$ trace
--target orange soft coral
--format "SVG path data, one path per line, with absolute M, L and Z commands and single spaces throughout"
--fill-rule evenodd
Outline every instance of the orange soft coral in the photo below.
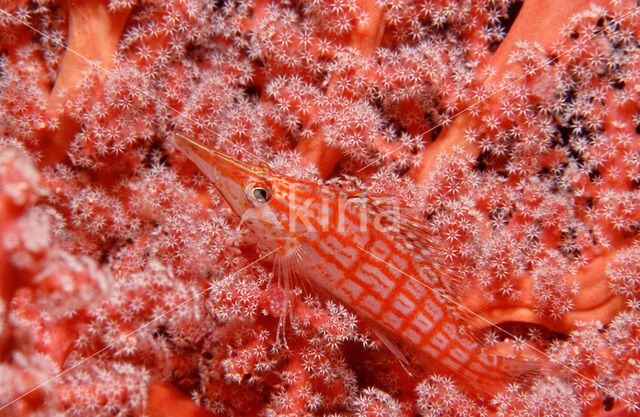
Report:
M 12 382 L 0 390 L 2 405 L 53 377 L 52 381 L 0 410 L 5 415 L 95 414 L 210 415 L 341 415 L 520 414 L 596 415 L 610 409 L 620 415 L 637 413 L 639 339 L 637 330 L 640 199 L 637 8 L 632 1 L 471 0 L 467 1 L 299 1 L 209 2 L 177 0 L 169 4 L 122 1 L 2 1 L 0 51 L 0 287 L 3 310 L 1 371 Z M 529 386 L 517 384 L 491 401 L 474 399 L 446 378 L 409 366 L 411 374 L 368 333 L 367 327 L 343 306 L 299 294 L 294 299 L 295 313 L 286 327 L 288 350 L 276 345 L 283 300 L 267 262 L 253 264 L 261 254 L 207 182 L 165 139 L 177 130 L 246 161 L 264 160 L 288 175 L 354 191 L 387 193 L 430 227 L 448 273 L 456 276 L 446 290 L 471 311 L 464 316 L 499 349 L 523 354 L 527 343 L 563 365 L 549 368 Z

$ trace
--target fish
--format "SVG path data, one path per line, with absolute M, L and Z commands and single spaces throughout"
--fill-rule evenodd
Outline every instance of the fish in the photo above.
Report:
M 479 337 L 466 330 L 464 323 L 464 314 L 455 314 L 455 306 L 439 284 L 453 274 L 434 258 L 437 251 L 424 223 L 395 204 L 390 204 L 388 196 L 346 192 L 312 182 L 301 181 L 276 173 L 266 163 L 246 163 L 177 133 L 172 141 L 209 179 L 229 206 L 257 241 L 277 259 L 284 284 L 288 289 L 291 275 L 297 276 L 314 290 L 341 302 L 373 327 L 375 333 L 388 348 L 405 363 L 408 356 L 421 367 L 450 376 L 471 392 L 480 395 L 494 395 L 509 384 L 531 372 L 533 365 L 523 360 L 492 353 Z

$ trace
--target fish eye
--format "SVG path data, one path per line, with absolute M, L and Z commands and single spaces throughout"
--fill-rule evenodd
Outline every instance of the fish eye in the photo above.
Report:
M 268 200 L 267 199 L 268 194 L 266 189 L 261 187 L 257 187 L 252 190 L 252 193 L 255 199 L 260 202 Z
M 245 191 L 245 195 L 248 201 L 255 205 L 259 205 L 266 204 L 270 199 L 272 194 L 270 185 L 264 184 L 257 184 L 253 183 L 246 187 Z

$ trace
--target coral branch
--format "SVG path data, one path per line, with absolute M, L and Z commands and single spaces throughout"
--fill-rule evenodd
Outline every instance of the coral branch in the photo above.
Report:
M 56 112 L 78 94 L 78 87 L 82 78 L 88 75 L 92 65 L 99 67 L 98 76 L 103 79 L 107 76 L 103 71 L 108 71 L 112 69 L 118 44 L 121 39 L 125 23 L 131 10 L 131 6 L 113 10 L 109 8 L 108 1 L 104 0 L 67 0 L 64 5 L 68 18 L 68 32 L 67 49 L 62 60 L 56 80 L 48 101 L 49 112 Z M 45 150 L 45 162 L 52 164 L 58 162 L 66 156 L 72 136 L 78 131 L 80 126 L 68 113 L 63 112 L 60 116 L 59 126 L 52 136 L 46 139 Z M 83 91 L 84 95 L 90 96 L 95 92 Z
M 610 263 L 617 256 L 617 252 L 612 250 L 598 257 L 575 273 L 568 274 L 559 278 L 563 282 L 569 282 L 579 287 L 579 292 L 573 300 L 572 310 L 558 319 L 540 316 L 538 303 L 536 299 L 537 293 L 533 288 L 534 280 L 530 277 L 523 277 L 521 284 L 517 289 L 522 295 L 517 302 L 503 299 L 482 305 L 477 303 L 478 297 L 465 303 L 466 307 L 479 314 L 470 318 L 469 327 L 476 330 L 489 327 L 489 323 L 496 324 L 504 322 L 522 322 L 538 324 L 557 332 L 564 333 L 576 328 L 577 324 L 593 320 L 597 320 L 604 323 L 611 321 L 625 306 L 625 298 L 612 293 L 607 277 L 606 270 Z
M 149 386 L 147 405 L 145 411 L 145 415 L 151 417 L 213 417 L 218 415 L 196 406 L 191 399 L 171 385 L 164 383 L 156 383 Z
M 366 0 L 358 0 L 355 6 L 359 11 L 358 17 L 350 36 L 349 45 L 360 55 L 365 59 L 372 55 L 381 42 L 384 30 L 383 11 L 376 1 Z M 331 174 L 342 155 L 342 151 L 328 143 L 325 137 L 326 133 L 320 126 L 312 136 L 301 139 L 296 147 L 296 151 L 300 153 L 306 162 L 316 167 L 321 178 L 326 178 Z M 335 91 L 335 81 L 332 77 L 325 93 L 328 97 L 342 94 Z M 305 125 L 310 125 L 315 114 L 311 113 L 304 120 Z
M 411 175 L 418 181 L 422 181 L 433 172 L 435 162 L 439 156 L 455 147 L 464 149 L 476 157 L 481 153 L 481 148 L 465 139 L 465 131 L 482 125 L 482 120 L 470 114 L 475 112 L 473 108 L 479 106 L 479 101 L 483 101 L 483 107 L 499 109 L 505 98 L 503 88 L 509 88 L 508 83 L 525 75 L 525 71 L 520 68 L 512 59 L 524 42 L 535 45 L 543 50 L 548 51 L 547 59 L 558 59 L 551 50 L 551 46 L 560 40 L 562 27 L 579 11 L 586 9 L 593 4 L 606 3 L 605 1 L 580 0 L 567 2 L 557 2 L 553 0 L 525 0 L 518 15 L 506 36 L 495 52 L 486 62 L 481 64 L 489 75 L 476 81 L 484 87 L 486 95 L 465 103 L 471 109 L 461 108 L 462 113 L 450 121 L 451 125 L 445 125 L 441 133 L 423 153 L 422 163 Z M 546 64 L 532 72 L 544 71 Z M 564 53 L 567 51 L 557 51 L 557 53 Z M 552 13 L 540 11 L 552 11 Z

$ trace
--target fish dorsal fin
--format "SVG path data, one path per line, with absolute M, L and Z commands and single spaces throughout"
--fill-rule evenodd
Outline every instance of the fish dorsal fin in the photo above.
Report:
M 466 306 L 476 306 L 483 305 L 489 295 L 448 264 L 442 245 L 442 240 L 434 229 L 429 227 L 426 221 L 419 216 L 414 209 L 398 203 L 395 198 L 383 195 L 365 195 L 354 194 L 353 198 L 366 198 L 367 210 L 373 216 L 386 218 L 382 225 L 387 236 L 392 236 L 397 245 L 397 250 L 408 251 L 417 262 L 422 274 L 414 279 L 418 279 L 433 292 L 444 298 L 453 313 L 463 322 L 468 322 L 472 318 L 477 319 L 477 315 Z
M 456 282 L 462 278 L 458 274 L 454 274 L 444 261 L 436 232 L 428 226 L 425 220 L 421 219 L 415 210 L 403 204 L 397 202 L 395 198 L 383 195 L 368 195 L 367 211 L 377 219 L 385 234 L 393 237 L 394 241 L 398 243 L 398 248 L 409 252 L 415 258 L 421 260 L 436 273 L 441 274 L 440 279 L 452 280 Z

